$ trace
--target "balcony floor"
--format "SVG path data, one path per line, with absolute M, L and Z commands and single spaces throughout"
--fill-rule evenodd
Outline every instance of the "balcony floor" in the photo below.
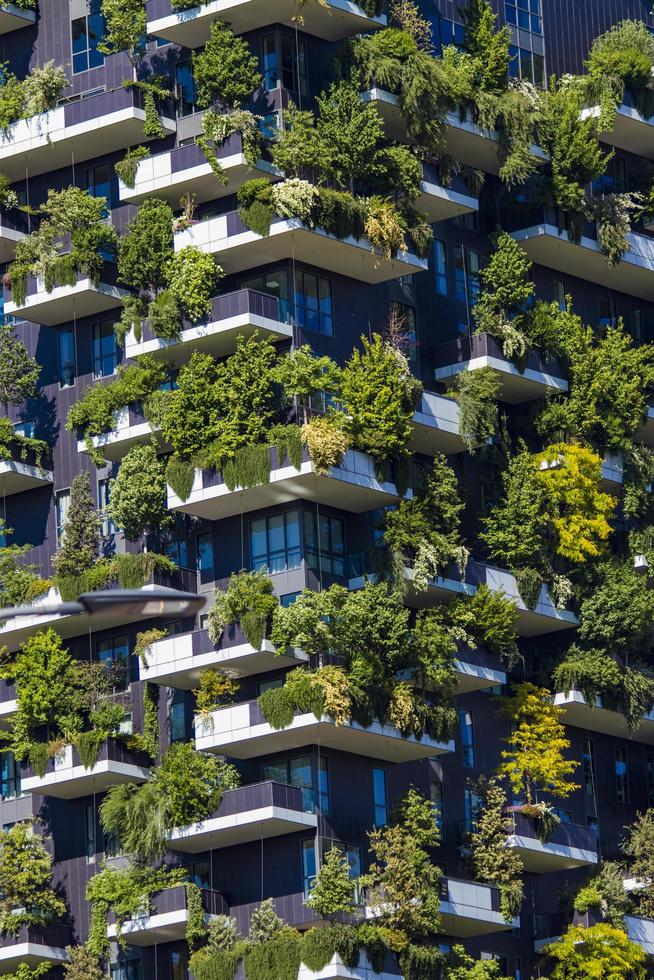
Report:
M 20 305 L 10 302 L 5 303 L 5 313 L 34 323 L 51 326 L 66 322 L 74 317 L 78 319 L 102 313 L 120 306 L 123 298 L 128 295 L 127 291 L 118 287 L 101 282 L 96 285 L 89 279 L 81 279 L 73 286 L 57 286 L 48 293 L 44 288 L 35 293 L 27 296 L 24 303 Z
M 522 859 L 525 871 L 535 873 L 548 873 L 596 865 L 598 861 L 598 852 L 551 843 L 542 844 L 537 838 L 525 837 L 513 833 L 508 839 L 509 845 L 517 851 Z
M 600 139 L 604 143 L 633 154 L 650 159 L 654 159 L 654 118 L 646 119 L 634 107 L 623 104 L 618 108 L 612 130 L 600 132 Z M 600 107 L 596 106 L 582 111 L 582 118 L 592 117 L 598 118 L 600 114 Z
M 460 215 L 479 211 L 479 201 L 471 195 L 464 194 L 423 180 L 421 184 L 421 195 L 412 203 L 415 208 L 430 224 L 451 219 Z
M 121 931 L 125 941 L 130 945 L 146 947 L 185 939 L 188 919 L 188 912 L 186 908 L 174 911 L 149 915 L 145 915 L 141 918 L 134 918 L 124 923 Z M 115 925 L 109 925 L 107 929 L 107 935 L 110 940 L 117 940 L 117 931 Z M 209 924 L 216 917 L 205 914 L 205 924 Z
M 22 942 L 17 940 L 16 944 L 0 946 L 0 975 L 16 972 L 22 963 L 34 968 L 43 963 L 50 962 L 54 964 L 68 962 L 68 955 L 65 948 L 47 945 L 32 941 Z
M 486 689 L 506 684 L 507 680 L 506 671 L 492 668 L 465 661 L 458 657 L 454 662 L 454 668 L 457 684 L 456 694 L 463 694 Z
M 317 814 L 300 812 L 277 806 L 268 806 L 227 816 L 210 818 L 188 827 L 173 830 L 169 836 L 168 845 L 172 850 L 188 853 L 197 853 L 309 830 L 315 831 L 317 824 Z

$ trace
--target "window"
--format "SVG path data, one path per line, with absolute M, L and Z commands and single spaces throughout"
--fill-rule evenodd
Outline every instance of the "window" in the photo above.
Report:
M 170 956 L 170 976 L 171 980 L 187 980 L 188 976 L 188 958 L 186 950 L 180 950 L 178 951 L 171 951 Z
M 169 719 L 170 739 L 171 743 L 183 742 L 187 739 L 186 707 L 183 692 L 176 692 L 174 699 L 170 705 L 169 714 Z
M 474 768 L 475 764 L 474 731 L 472 713 L 467 709 L 459 709 L 459 721 L 461 741 L 462 761 L 463 766 L 467 768 Z
M 98 480 L 98 509 L 101 520 L 101 534 L 104 539 L 109 539 L 116 533 L 116 529 L 112 520 L 105 515 L 109 504 L 111 483 L 109 478 Z
M 175 88 L 177 103 L 177 117 L 185 117 L 193 114 L 195 110 L 196 98 L 196 90 L 191 61 L 187 60 L 179 63 L 175 66 Z
M 386 774 L 384 769 L 378 768 L 372 770 L 373 795 L 374 815 L 374 826 L 382 826 L 386 825 L 388 818 L 387 791 L 386 784 Z
M 131 960 L 111 965 L 110 970 L 111 980 L 142 980 L 141 963 L 139 960 Z
M 56 530 L 57 546 L 60 547 L 64 529 L 68 514 L 70 503 L 70 489 L 65 489 L 57 492 L 55 499 L 56 525 Z
M 478 274 L 480 266 L 480 257 L 478 252 L 456 245 L 455 250 L 455 268 L 456 290 L 456 299 L 469 305 L 474 304 L 479 293 Z
M 250 522 L 250 542 L 251 562 L 253 570 L 266 569 L 271 573 L 279 572 L 299 567 L 301 560 L 299 522 L 299 510 L 285 511 L 285 513 L 257 519 Z
M 295 313 L 298 326 L 311 331 L 331 336 L 333 335 L 333 310 L 331 284 L 329 280 L 307 272 L 299 271 L 296 276 L 295 287 Z
M 215 581 L 215 576 L 213 538 L 212 532 L 206 532 L 197 535 L 197 563 L 201 585 Z
M 341 840 L 322 838 L 320 840 L 321 864 L 326 854 L 333 849 L 338 849 L 347 857 L 349 869 L 349 878 L 356 883 L 361 874 L 361 858 L 359 845 L 347 844 Z M 302 843 L 302 858 L 304 893 L 305 897 L 308 896 L 315 880 L 316 872 L 316 862 L 315 837 Z M 354 890 L 354 901 L 360 905 L 360 891 L 355 883 Z
M 96 655 L 99 662 L 104 664 L 113 681 L 114 691 L 126 690 L 129 680 L 129 670 L 130 660 L 128 638 L 123 636 L 96 641 Z
M 283 87 L 304 96 L 307 96 L 307 68 L 306 45 L 304 40 L 294 36 L 282 34 L 281 39 L 281 78 Z
M 482 805 L 482 801 L 479 795 L 470 789 L 466 788 L 464 792 L 465 820 L 465 829 L 467 833 L 475 831 L 477 826 L 477 817 L 480 811 Z
M 25 419 L 21 421 L 13 423 L 13 430 L 16 435 L 25 438 L 35 438 L 36 428 L 34 419 Z
M 619 803 L 629 803 L 628 769 L 627 754 L 625 747 L 616 747 L 615 752 L 615 764 L 616 798 Z
M 93 369 L 95 378 L 110 376 L 116 371 L 117 355 L 113 321 L 102 321 L 94 324 L 92 329 L 93 345 Z
M 327 759 L 323 756 L 319 756 L 318 761 L 319 800 L 320 812 L 325 815 L 329 815 L 330 809 L 329 779 Z
M 73 329 L 68 328 L 59 331 L 57 337 L 58 363 L 59 385 L 60 389 L 71 387 L 75 384 L 76 373 L 75 356 L 75 348 L 74 333 Z
M 101 0 L 91 0 L 89 15 L 73 19 L 71 26 L 72 42 L 72 59 L 73 73 L 78 73 L 102 66 L 104 62 L 104 57 L 98 46 L 104 37 L 105 25 L 101 10 Z
M 434 242 L 434 255 L 436 290 L 437 294 L 445 296 L 448 294 L 447 263 L 446 243 L 437 239 Z
M 505 16 L 508 23 L 521 29 L 536 34 L 542 34 L 542 19 L 540 5 L 540 0 L 505 0 Z
M 438 39 L 438 44 L 441 49 L 446 46 L 453 45 L 462 51 L 464 50 L 465 38 L 465 30 L 463 24 L 439 16 L 437 25 L 435 25 L 435 33 Z
M 292 322 L 289 281 L 288 273 L 284 270 L 276 270 L 249 279 L 241 282 L 241 288 L 263 292 L 276 297 L 278 301 L 278 317 L 280 321 L 288 324 Z
M 97 198 L 101 197 L 106 199 L 107 203 L 105 210 L 104 217 L 108 217 L 111 204 L 111 193 L 110 172 L 108 164 L 102 164 L 86 168 L 85 173 L 85 180 L 86 188 L 90 195 Z
M 190 568 L 188 560 L 188 544 L 186 538 L 179 538 L 174 540 L 166 542 L 163 547 L 163 551 L 166 556 L 172 559 L 179 568 Z
M 280 604 L 283 608 L 287 608 L 293 604 L 296 600 L 300 594 L 300 592 L 294 592 L 285 594 L 279 597 Z
M 433 778 L 430 782 L 430 799 L 432 804 L 434 815 L 434 821 L 439 831 L 441 841 L 443 841 L 445 833 L 444 820 L 443 789 L 442 782 Z
M 530 82 L 536 86 L 543 87 L 545 72 L 544 59 L 542 55 L 525 48 L 519 48 L 514 45 L 509 45 L 509 52 L 510 56 L 509 73 L 510 78 L 519 78 Z
M 262 766 L 263 780 L 272 780 L 299 788 L 302 793 L 302 801 L 303 809 L 307 812 L 315 812 L 316 804 L 314 773 L 311 756 L 306 755 L 276 760 Z M 324 812 L 328 812 L 329 805 Z M 322 784 L 322 776 L 319 780 Z
M 397 325 L 398 335 L 398 341 L 402 344 L 402 348 L 411 366 L 415 369 L 417 362 L 417 336 L 415 307 L 395 301 L 391 303 L 391 316 Z
M 643 339 L 642 322 L 642 309 L 638 306 L 631 305 L 629 312 L 629 331 L 633 339 L 638 343 L 642 343 Z
M 561 311 L 565 311 L 566 307 L 566 301 L 565 284 L 563 280 L 556 278 L 553 281 L 554 300 Z
M 506 976 L 508 969 L 507 960 L 506 956 L 490 952 L 480 951 L 480 960 L 496 962 L 499 966 L 499 973 L 504 976 Z
M 209 889 L 211 886 L 210 868 L 208 860 L 200 860 L 194 862 L 186 867 L 188 879 L 202 889 Z
M 9 752 L 0 752 L 0 794 L 2 801 L 15 798 L 21 795 L 20 778 L 20 766 L 16 764 L 15 756 Z
M 604 327 L 615 326 L 617 322 L 616 304 L 614 298 L 607 294 L 599 293 L 598 298 L 599 325 Z
M 305 898 L 309 896 L 312 887 L 316 876 L 316 861 L 315 844 L 313 839 L 309 840 L 303 841 L 302 848 L 303 890 Z
M 320 572 L 343 578 L 345 573 L 344 521 L 339 518 L 332 517 L 323 513 L 316 514 L 313 510 L 306 510 L 304 516 L 305 552 L 308 564 L 316 573 Z
M 268 34 L 263 37 L 262 42 L 262 71 L 264 88 L 267 92 L 273 89 L 277 86 L 278 74 L 278 67 L 276 38 L 276 34 Z
M 592 740 L 585 736 L 582 740 L 582 764 L 584 792 L 590 796 L 595 796 L 594 768 L 594 749 Z
M 96 850 L 96 827 L 95 808 L 93 804 L 87 804 L 84 808 L 85 830 L 85 846 L 87 863 L 94 863 Z

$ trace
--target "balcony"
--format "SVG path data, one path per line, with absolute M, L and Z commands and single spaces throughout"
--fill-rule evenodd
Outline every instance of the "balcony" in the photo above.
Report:
M 184 502 L 168 486 L 168 509 L 211 520 L 215 520 L 280 504 L 300 498 L 358 513 L 381 507 L 399 500 L 401 495 L 393 483 L 378 480 L 373 459 L 359 452 L 348 450 L 340 467 L 333 467 L 327 475 L 317 474 L 305 451 L 299 470 L 279 458 L 275 447 L 270 451 L 271 469 L 268 483 L 246 489 L 236 488 L 230 492 L 219 472 L 196 469 L 193 485 L 188 499 Z
M 51 172 L 87 160 L 97 158 L 147 141 L 143 131 L 145 121 L 144 94 L 138 89 L 121 87 L 67 102 L 43 114 L 19 120 L 0 136 L 0 169 L 12 182 L 24 179 L 27 172 L 30 177 Z M 172 113 L 159 117 L 166 134 L 173 134 L 176 130 L 176 123 Z
M 624 103 L 617 110 L 612 130 L 600 132 L 601 141 L 611 146 L 648 159 L 654 159 L 654 118 L 644 118 L 634 106 Z M 582 118 L 599 118 L 601 110 L 599 106 L 593 106 L 582 111 Z
M 10 684 L 4 680 L 0 680 L 0 729 L 8 728 L 17 710 L 18 705 L 16 692 L 14 684 Z
M 10 458 L 0 460 L 0 493 L 4 497 L 45 486 L 52 485 L 53 481 L 52 462 L 51 458 L 42 461 L 40 465 L 36 465 L 36 458 L 33 452 L 29 451 L 23 460 L 22 444 L 18 440 L 10 445 Z
M 25 213 L 17 209 L 5 210 L 0 215 L 0 262 L 4 263 L 9 262 L 14 258 L 17 244 L 27 236 L 28 230 L 28 221 Z
M 165 199 L 176 208 L 181 196 L 187 193 L 195 195 L 196 201 L 201 203 L 236 194 L 242 183 L 255 177 L 267 177 L 273 180 L 282 175 L 271 164 L 259 159 L 255 168 L 250 167 L 244 155 L 241 133 L 234 133 L 215 151 L 228 183 L 223 184 L 218 180 L 199 145 L 195 143 L 174 148 L 139 161 L 133 189 L 119 181 L 119 196 L 121 202 L 139 204 L 147 197 L 152 195 Z
M 318 743 L 324 747 L 392 762 L 406 762 L 454 751 L 454 742 L 442 743 L 425 736 L 420 741 L 413 736 L 403 737 L 394 726 L 374 722 L 368 729 L 352 721 L 344 725 L 337 725 L 327 715 L 318 720 L 313 713 L 297 714 L 290 725 L 280 730 L 274 729 L 265 719 L 256 700 L 217 709 L 206 718 L 195 717 L 195 744 L 197 750 L 214 752 L 238 759 L 248 759 Z
M 21 786 L 23 791 L 69 800 L 103 792 L 113 785 L 123 783 L 142 783 L 149 777 L 148 757 L 143 753 L 129 751 L 120 741 L 109 738 L 100 747 L 98 761 L 92 768 L 86 769 L 82 764 L 75 746 L 67 745 L 55 757 L 48 760 L 45 774 L 41 777 L 29 768 L 23 771 Z
M 309 659 L 301 650 L 293 654 L 278 654 L 269 640 L 263 640 L 261 650 L 257 650 L 246 641 L 239 624 L 233 624 L 223 634 L 218 644 L 212 644 L 205 629 L 166 638 L 152 643 L 148 656 L 148 667 L 140 666 L 140 679 L 173 688 L 188 690 L 197 689 L 203 669 L 218 668 L 235 677 L 248 677 L 287 667 L 298 666 Z
M 625 925 L 628 936 L 631 941 L 637 943 L 649 955 L 654 955 L 654 920 L 636 916 L 627 915 L 625 918 Z
M 621 492 L 624 480 L 624 462 L 621 454 L 606 451 L 601 464 L 601 478 L 604 491 L 615 494 Z
M 211 0 L 207 3 L 175 14 L 161 15 L 160 11 L 169 10 L 169 4 L 161 1 L 155 5 L 152 20 L 148 22 L 147 33 L 187 48 L 197 48 L 205 44 L 209 36 L 211 23 L 218 17 L 228 22 L 235 33 L 240 34 L 252 31 L 277 23 L 296 29 L 297 5 L 295 0 L 276 0 L 274 7 L 270 6 L 269 0 Z M 350 36 L 367 32 L 386 25 L 386 16 L 370 17 L 366 15 L 360 5 L 350 0 L 327 0 L 323 3 L 309 3 L 302 11 L 303 22 L 300 26 L 302 32 L 329 41 L 338 41 Z
M 302 963 L 297 975 L 297 980 L 402 980 L 398 966 L 394 962 L 394 958 L 389 956 L 387 963 L 381 973 L 375 971 L 365 952 L 361 950 L 358 964 L 355 968 L 344 965 L 339 954 L 334 954 L 329 964 L 318 972 L 311 970 Z
M 641 427 L 636 433 L 634 438 L 640 441 L 650 448 L 654 448 L 654 405 L 649 405 L 647 409 L 647 416 Z
M 431 224 L 449 219 L 464 214 L 479 211 L 479 201 L 469 193 L 462 179 L 458 176 L 454 178 L 451 187 L 445 188 L 440 182 L 436 168 L 427 163 L 423 163 L 423 179 L 421 183 L 421 192 L 419 196 L 413 203 L 416 210 Z
M 78 275 L 75 285 L 56 286 L 48 292 L 43 281 L 28 275 L 25 301 L 20 305 L 12 301 L 6 300 L 4 310 L 5 314 L 43 325 L 53 326 L 71 320 L 100 314 L 120 306 L 123 298 L 128 295 L 127 291 L 119 287 L 112 281 L 115 277 L 113 268 L 106 268 L 101 281 L 94 283 L 91 279 Z
M 490 174 L 498 175 L 500 170 L 500 161 L 498 156 L 499 142 L 498 134 L 481 128 L 466 115 L 454 111 L 447 114 L 444 126 L 444 151 L 460 163 Z M 408 135 L 406 121 L 401 109 L 399 96 L 387 90 L 377 87 L 373 87 L 361 93 L 361 100 L 365 103 L 374 105 L 382 119 L 387 138 L 401 142 L 413 142 Z M 539 162 L 545 162 L 548 156 L 538 147 L 532 144 L 530 151 Z
M 309 830 L 315 831 L 317 824 L 317 815 L 305 809 L 302 788 L 269 781 L 244 786 L 224 793 L 217 811 L 206 819 L 193 825 L 173 830 L 169 836 L 168 846 L 173 850 L 192 854 Z
M 581 692 L 574 690 L 555 693 L 554 704 L 563 709 L 562 721 L 568 725 L 605 734 L 615 738 L 630 739 L 654 746 L 654 710 L 643 716 L 642 724 L 635 732 L 631 732 L 622 713 L 604 706 L 601 698 L 596 698 L 594 704 L 590 704 Z
M 150 442 L 153 437 L 161 442 L 157 434 L 157 430 L 153 430 L 149 422 L 145 419 L 141 406 L 136 404 L 124 408 L 115 415 L 115 426 L 111 431 L 92 437 L 92 444 L 95 449 L 99 450 L 106 459 L 115 462 L 121 460 L 133 446 Z M 77 440 L 77 447 L 78 453 L 88 453 L 88 449 L 85 439 Z
M 272 223 L 269 236 L 264 237 L 253 232 L 242 222 L 238 212 L 234 211 L 202 221 L 175 235 L 175 250 L 179 251 L 188 245 L 195 245 L 205 252 L 213 255 L 228 275 L 282 260 L 302 257 L 303 262 L 327 271 L 371 284 L 384 282 L 428 269 L 428 262 L 407 251 L 399 252 L 395 258 L 386 259 L 364 238 L 357 240 L 352 237 L 340 239 L 320 228 L 309 228 L 298 219 L 276 220 Z
M 448 454 L 461 452 L 468 448 L 460 434 L 460 414 L 459 405 L 454 399 L 428 391 L 424 391 L 419 405 L 414 415 L 411 442 L 411 451 L 433 456 L 437 452 Z
M 510 813 L 513 821 L 513 830 L 508 839 L 509 846 L 517 850 L 522 859 L 525 871 L 536 873 L 548 873 L 598 864 L 597 836 L 594 829 L 575 824 L 563 822 L 557 826 L 546 843 L 542 843 L 538 838 L 534 821 L 519 812 Z
M 555 218 L 547 214 L 544 221 L 513 232 L 513 238 L 520 243 L 532 262 L 560 272 L 595 283 L 607 289 L 613 289 L 644 300 L 654 300 L 654 238 L 632 232 L 627 236 L 628 248 L 621 261 L 614 267 L 609 266 L 600 248 L 594 226 L 588 225 L 579 242 L 572 241 L 566 231 L 559 231 Z
M 0 974 L 15 973 L 23 963 L 32 969 L 46 963 L 59 964 L 69 961 L 65 946 L 72 944 L 72 932 L 70 926 L 58 924 L 48 924 L 44 926 L 23 926 L 16 935 L 3 934 L 0 938 Z
M 249 337 L 257 330 L 259 336 L 275 341 L 292 339 L 293 331 L 292 323 L 285 322 L 285 314 L 277 297 L 250 289 L 242 289 L 215 297 L 212 301 L 212 312 L 205 322 L 194 325 L 185 320 L 179 340 L 164 340 L 154 337 L 147 323 L 144 324 L 142 340 L 137 342 L 132 330 L 126 337 L 125 356 L 131 359 L 145 353 L 158 357 L 165 357 L 166 361 L 177 367 L 190 358 L 191 353 L 197 350 L 221 358 L 234 352 L 238 335 Z
M 520 921 L 519 916 L 507 923 L 500 910 L 499 890 L 491 886 L 447 877 L 441 883 L 442 895 L 440 907 L 441 925 L 440 931 L 448 936 L 465 938 L 504 931 L 519 927 Z
M 33 10 L 22 9 L 13 3 L 4 3 L 0 5 L 0 36 L 21 28 L 34 25 L 36 21 L 36 12 Z
M 472 648 L 461 642 L 459 646 L 459 652 L 453 663 L 453 670 L 457 684 L 456 693 L 458 695 L 491 688 L 506 684 L 507 680 L 507 675 L 497 656 L 480 647 Z M 398 673 L 398 679 L 409 683 L 413 686 L 428 691 L 432 688 L 420 669 L 409 669 Z
M 189 915 L 187 907 L 186 892 L 184 885 L 178 885 L 157 893 L 152 899 L 153 911 L 131 919 L 123 924 L 121 931 L 124 940 L 130 945 L 146 947 L 184 939 Z M 205 912 L 205 921 L 207 925 L 217 917 L 229 915 L 229 909 L 223 897 L 219 892 L 207 889 L 201 889 L 202 901 Z M 111 914 L 106 936 L 111 940 L 117 939 L 117 930 L 115 922 L 111 922 Z
M 488 367 L 498 372 L 501 384 L 500 399 L 512 405 L 543 397 L 549 393 L 568 392 L 568 383 L 563 377 L 563 370 L 557 358 L 536 348 L 530 350 L 525 364 L 519 367 L 504 356 L 501 343 L 489 334 L 477 334 L 470 337 L 466 336 L 438 346 L 435 354 L 437 366 L 435 373 L 435 379 L 448 386 L 453 384 L 461 373 Z

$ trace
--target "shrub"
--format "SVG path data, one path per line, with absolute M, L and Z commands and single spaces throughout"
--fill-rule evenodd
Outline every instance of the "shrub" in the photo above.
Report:
M 208 614 L 207 625 L 210 639 L 214 643 L 218 643 L 225 627 L 234 622 L 240 622 L 246 639 L 256 650 L 260 649 L 270 619 L 278 605 L 278 600 L 274 594 L 272 581 L 264 571 L 242 572 L 231 575 L 226 592 L 216 591 L 213 605 Z
M 121 237 L 118 261 L 119 280 L 126 286 L 134 290 L 157 291 L 167 286 L 167 271 L 169 263 L 174 258 L 173 243 L 173 212 L 168 202 L 155 198 L 148 198 L 139 205 L 136 215 L 129 224 L 125 234 Z
M 52 558 L 52 566 L 59 577 L 78 576 L 90 568 L 98 557 L 100 546 L 100 518 L 94 504 L 90 491 L 90 478 L 88 472 L 81 472 L 75 477 L 71 486 L 70 500 L 67 518 L 63 530 L 61 545 Z
M 210 314 L 212 307 L 211 301 L 217 290 L 219 282 L 223 275 L 222 270 L 211 255 L 203 253 L 195 246 L 188 246 L 174 255 L 167 268 L 168 290 L 188 319 L 193 322 L 197 322 Z
M 310 182 L 296 178 L 290 178 L 272 186 L 272 201 L 275 212 L 282 218 L 297 218 L 309 226 L 313 225 L 313 210 L 318 194 L 316 189 Z
M 28 823 L 16 823 L 11 829 L 0 832 L 0 928 L 2 933 L 15 936 L 23 926 L 43 926 L 52 918 L 61 918 L 66 912 L 65 904 L 52 888 L 52 857 L 39 837 Z
M 328 474 L 332 468 L 340 466 L 351 442 L 342 424 L 341 418 L 331 415 L 323 417 L 319 416 L 314 417 L 304 424 L 301 429 L 302 441 L 307 447 L 311 461 L 317 474 L 322 475 Z
M 232 702 L 239 688 L 239 684 L 218 668 L 211 668 L 203 671 L 200 678 L 199 685 L 195 692 L 196 703 L 198 712 L 202 715 L 208 715 L 217 708 Z
M 458 402 L 460 410 L 460 432 L 469 450 L 472 451 L 496 435 L 499 423 L 499 415 L 497 402 L 501 387 L 501 380 L 498 372 L 489 366 L 472 371 L 463 371 L 457 375 L 455 389 L 453 396 Z
M 120 180 L 130 189 L 134 189 L 139 163 L 150 155 L 150 149 L 146 146 L 141 144 L 135 147 L 131 147 L 127 150 L 124 158 L 115 164 L 114 169 Z
M 171 519 L 166 507 L 166 482 L 162 464 L 153 445 L 136 445 L 129 450 L 121 463 L 117 478 L 111 481 L 110 502 L 107 508 L 107 514 L 125 534 L 129 540 L 135 541 L 145 534 L 155 532 L 170 523 Z
M 258 60 L 252 53 L 246 40 L 234 34 L 225 22 L 216 19 L 211 25 L 209 37 L 202 51 L 193 53 L 193 71 L 197 93 L 198 108 L 206 109 L 215 103 L 233 109 L 239 108 L 241 104 L 250 100 L 261 84 L 262 78 L 258 70 Z

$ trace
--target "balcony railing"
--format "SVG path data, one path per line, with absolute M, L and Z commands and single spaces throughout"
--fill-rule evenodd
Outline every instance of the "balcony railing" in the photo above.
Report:
M 441 931 L 449 936 L 468 937 L 509 930 L 519 926 L 519 917 L 507 922 L 501 913 L 499 890 L 495 887 L 467 880 L 456 879 L 449 876 L 441 880 Z
M 21 783 L 24 792 L 33 792 L 65 799 L 74 799 L 96 792 L 100 792 L 117 783 L 143 783 L 148 777 L 150 760 L 146 754 L 128 749 L 121 741 L 110 737 L 100 746 L 97 763 L 89 769 L 84 767 L 76 747 L 69 745 L 47 761 L 44 775 L 40 776 L 29 766 L 23 769 Z
M 0 938 L 0 973 L 14 972 L 22 964 L 33 967 L 50 962 L 54 965 L 68 961 L 66 947 L 72 944 L 73 936 L 71 926 L 53 923 L 40 926 L 22 926 L 16 935 L 2 934 Z
M 123 923 L 121 932 L 126 942 L 131 945 L 148 946 L 162 942 L 178 940 L 185 937 L 188 914 L 186 890 L 183 884 L 157 892 L 152 899 L 153 912 L 148 911 Z M 204 888 L 200 892 L 207 925 L 215 917 L 229 915 L 229 908 L 221 892 Z M 112 913 L 109 913 L 107 934 L 110 939 L 115 939 L 117 935 L 115 920 Z
M 539 840 L 535 821 L 520 812 L 510 812 L 514 832 L 510 836 L 510 845 L 517 849 L 523 861 L 525 870 L 541 873 L 598 864 L 598 845 L 596 832 L 594 828 L 561 821 L 555 828 L 544 843 Z

